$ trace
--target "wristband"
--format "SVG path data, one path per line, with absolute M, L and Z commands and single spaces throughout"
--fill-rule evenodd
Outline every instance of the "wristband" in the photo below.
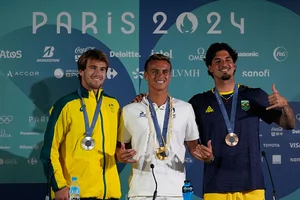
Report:
M 208 164 L 211 164 L 215 159 L 214 155 L 211 160 L 204 163 Z

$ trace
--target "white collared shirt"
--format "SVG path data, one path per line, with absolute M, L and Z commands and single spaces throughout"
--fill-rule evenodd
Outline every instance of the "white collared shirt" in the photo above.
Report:
M 151 116 L 149 114 L 149 103 L 145 96 L 140 103 L 134 103 L 127 105 L 123 108 L 120 122 L 118 138 L 120 142 L 128 143 L 131 142 L 132 148 L 138 152 L 133 158 L 139 162 L 132 165 L 132 172 L 129 183 L 129 197 L 144 196 L 152 196 L 155 188 L 155 183 L 151 171 L 150 164 L 154 164 L 154 171 L 158 185 L 158 196 L 182 196 L 182 188 L 185 178 L 185 172 L 184 163 L 186 150 L 184 142 L 196 140 L 199 138 L 199 134 L 195 119 L 194 111 L 189 103 L 173 98 L 171 100 L 173 104 L 172 134 L 170 139 L 169 150 L 169 157 L 165 160 L 158 160 L 155 155 L 155 151 L 158 146 L 157 136 L 153 124 Z M 158 108 L 156 104 L 153 104 L 157 117 L 160 128 L 162 129 L 166 108 L 166 103 Z M 168 134 L 165 140 L 166 142 L 168 139 Z M 150 131 L 151 129 L 153 132 L 151 135 Z M 150 123 L 151 128 L 148 127 Z

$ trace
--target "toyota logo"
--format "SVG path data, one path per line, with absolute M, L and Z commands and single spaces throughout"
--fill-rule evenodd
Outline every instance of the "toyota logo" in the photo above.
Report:
M 13 119 L 14 118 L 10 115 L 6 116 L 7 115 L 3 115 L 1 116 L 0 117 L 0 124 L 9 124 Z

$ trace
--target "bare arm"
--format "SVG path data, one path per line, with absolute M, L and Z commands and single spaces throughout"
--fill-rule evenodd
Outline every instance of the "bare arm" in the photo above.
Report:
M 279 94 L 279 93 L 276 89 L 274 83 L 272 86 L 273 94 L 271 94 L 268 98 L 270 105 L 266 110 L 269 110 L 275 108 L 280 108 L 282 111 L 282 113 L 281 116 L 274 122 L 283 128 L 289 130 L 287 129 L 291 129 L 295 128 L 295 117 L 292 109 L 285 98 Z
M 277 123 L 277 124 L 285 129 L 289 130 L 295 128 L 295 116 L 293 112 L 293 111 L 289 105 L 286 106 L 282 108 L 282 113 L 280 117 L 279 117 L 275 123 Z

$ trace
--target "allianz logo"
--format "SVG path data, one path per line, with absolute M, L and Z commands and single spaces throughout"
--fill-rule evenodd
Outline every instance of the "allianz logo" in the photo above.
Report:
M 276 143 L 265 143 L 264 142 L 263 147 L 272 148 L 276 148 L 280 147 L 280 144 Z
M 25 145 L 21 145 L 20 144 L 19 149 L 31 149 L 38 150 L 39 148 L 39 146 L 37 145 L 29 146 Z
M 0 148 L 1 150 L 10 149 L 12 148 L 9 146 L 2 146 L 1 144 Z

